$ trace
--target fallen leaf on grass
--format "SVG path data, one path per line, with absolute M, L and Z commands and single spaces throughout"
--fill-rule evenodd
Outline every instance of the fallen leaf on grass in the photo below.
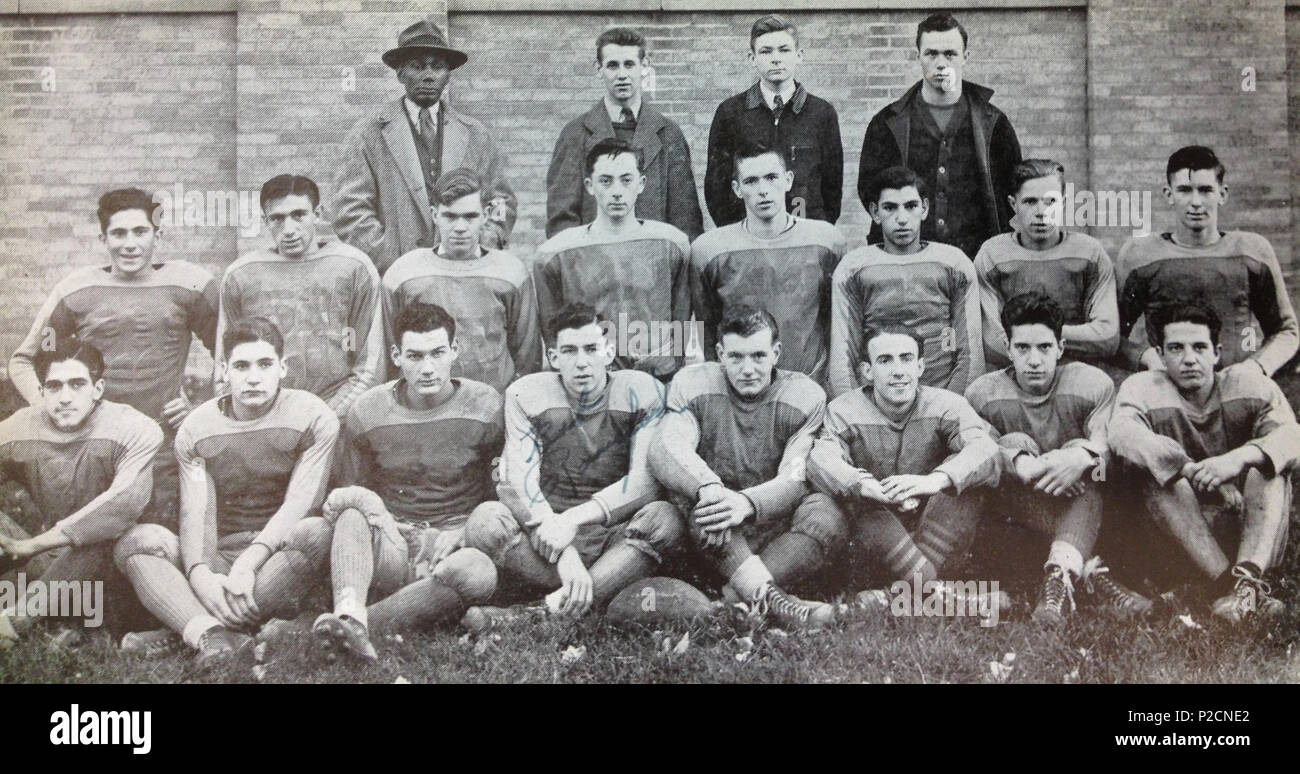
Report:
M 690 636 L 688 631 L 681 638 L 673 649 L 673 653 L 677 654 L 681 654 L 686 652 L 690 645 Z
M 561 653 L 561 662 L 566 665 L 575 663 L 580 660 L 585 656 L 587 651 L 586 646 L 570 646 Z
M 409 680 L 404 677 L 399 675 L 395 680 L 393 684 L 409 684 Z
M 1195 630 L 1203 630 L 1202 626 L 1194 620 L 1190 614 L 1181 614 L 1176 617 L 1185 627 Z
M 263 682 L 268 671 L 266 667 L 260 664 L 258 664 L 252 667 L 252 673 L 254 677 L 258 682 Z
M 254 649 L 254 659 L 259 664 L 265 661 L 265 659 L 268 649 L 268 645 L 265 641 L 257 644 Z

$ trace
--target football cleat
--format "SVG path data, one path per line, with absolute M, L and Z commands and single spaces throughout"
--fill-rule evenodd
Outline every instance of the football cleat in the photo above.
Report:
M 218 626 L 207 629 L 200 637 L 198 651 L 194 659 L 194 665 L 199 671 L 204 671 L 221 663 L 235 658 L 250 649 L 253 639 L 245 634 L 232 631 L 222 626 Z
M 1065 620 L 1067 603 L 1071 614 L 1075 609 L 1072 580 L 1068 571 L 1058 565 L 1052 564 L 1046 570 L 1038 601 L 1032 614 L 1032 619 L 1037 623 L 1055 626 L 1063 624 Z
M 1129 589 L 1112 578 L 1107 567 L 1103 565 L 1100 556 L 1094 556 L 1085 563 L 1082 576 L 1087 594 L 1097 603 L 1113 613 L 1123 617 L 1147 615 L 1154 607 L 1153 601 Z
M 166 628 L 138 632 L 130 632 L 124 635 L 120 644 L 121 653 L 156 657 L 169 653 L 177 649 L 183 644 L 178 634 Z
M 342 616 L 331 613 L 325 613 L 316 618 L 311 630 L 316 634 L 323 649 L 330 652 L 340 649 L 350 652 L 366 660 L 374 662 L 378 660 L 378 655 L 368 636 L 367 628 L 356 620 L 348 616 Z
M 1233 623 L 1240 623 L 1244 620 L 1255 617 L 1264 618 L 1276 617 L 1284 612 L 1285 606 L 1281 601 L 1271 596 L 1271 586 L 1248 568 L 1239 564 L 1232 567 L 1231 574 L 1237 579 L 1232 593 L 1219 598 L 1212 603 L 1211 610 L 1215 616 Z
M 504 628 L 516 622 L 531 618 L 545 618 L 547 609 L 541 605 L 532 605 L 517 605 L 510 607 L 482 606 L 472 606 L 468 608 L 460 623 L 466 629 L 476 634 L 496 629 Z
M 761 613 L 773 615 L 780 623 L 797 628 L 812 630 L 821 629 L 834 623 L 836 619 L 835 607 L 825 603 L 804 601 L 788 594 L 772 583 L 768 583 L 756 598 L 754 607 Z

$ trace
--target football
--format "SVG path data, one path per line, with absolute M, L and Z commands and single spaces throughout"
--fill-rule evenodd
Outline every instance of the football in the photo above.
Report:
M 711 616 L 720 607 L 712 602 L 698 589 L 682 580 L 665 577 L 651 577 L 636 582 L 623 589 L 609 604 L 606 614 L 606 619 L 617 623 L 626 622 L 651 623 L 669 620 L 680 620 Z

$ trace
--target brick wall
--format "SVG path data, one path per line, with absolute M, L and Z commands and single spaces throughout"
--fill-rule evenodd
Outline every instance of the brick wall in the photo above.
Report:
M 1295 271 L 1294 263 L 1300 262 L 1300 4 L 1286 8 L 1286 37 L 1288 108 L 1288 135 L 1290 143 L 1290 175 L 1291 235 L 1293 270 L 1290 286 L 1294 293 L 1300 278 Z
M 650 101 L 681 126 L 692 149 L 698 187 L 702 185 L 709 126 L 718 103 L 752 84 L 755 72 L 746 59 L 749 27 L 757 13 L 453 13 L 450 18 L 451 38 L 471 55 L 470 63 L 458 71 L 452 86 L 457 105 L 490 125 L 510 162 L 510 172 L 522 204 L 515 240 L 525 254 L 543 238 L 545 215 L 545 175 L 554 143 L 564 122 L 586 111 L 604 92 L 594 70 L 594 40 L 605 27 L 617 25 L 637 27 L 648 37 L 656 89 Z M 1075 9 L 963 11 L 958 16 L 971 34 L 972 57 L 966 77 L 996 90 L 994 102 L 1010 115 L 1027 155 L 1046 155 L 1063 161 L 1072 176 L 1087 179 L 1085 12 Z M 908 89 L 920 77 L 913 39 L 920 12 L 820 11 L 788 14 L 799 27 L 805 58 L 801 79 L 816 94 L 829 100 L 839 112 L 845 151 L 845 204 L 840 223 L 854 244 L 864 241 L 866 215 L 856 196 L 857 167 L 863 134 L 872 115 Z

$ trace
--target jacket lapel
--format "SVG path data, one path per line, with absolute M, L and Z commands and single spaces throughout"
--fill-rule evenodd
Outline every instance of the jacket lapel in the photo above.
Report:
M 464 166 L 471 166 L 464 161 L 471 148 L 471 141 L 469 129 L 459 114 L 443 102 L 442 109 L 444 113 L 444 130 L 441 168 L 444 172 Z
M 660 153 L 663 147 L 659 132 L 667 125 L 662 115 L 643 103 L 633 138 L 632 145 L 640 149 L 642 157 L 642 169 L 648 169 Z
M 433 226 L 422 171 L 409 122 L 400 98 L 388 106 L 379 119 L 383 126 L 382 133 L 386 146 L 396 165 L 427 227 L 431 230 Z

